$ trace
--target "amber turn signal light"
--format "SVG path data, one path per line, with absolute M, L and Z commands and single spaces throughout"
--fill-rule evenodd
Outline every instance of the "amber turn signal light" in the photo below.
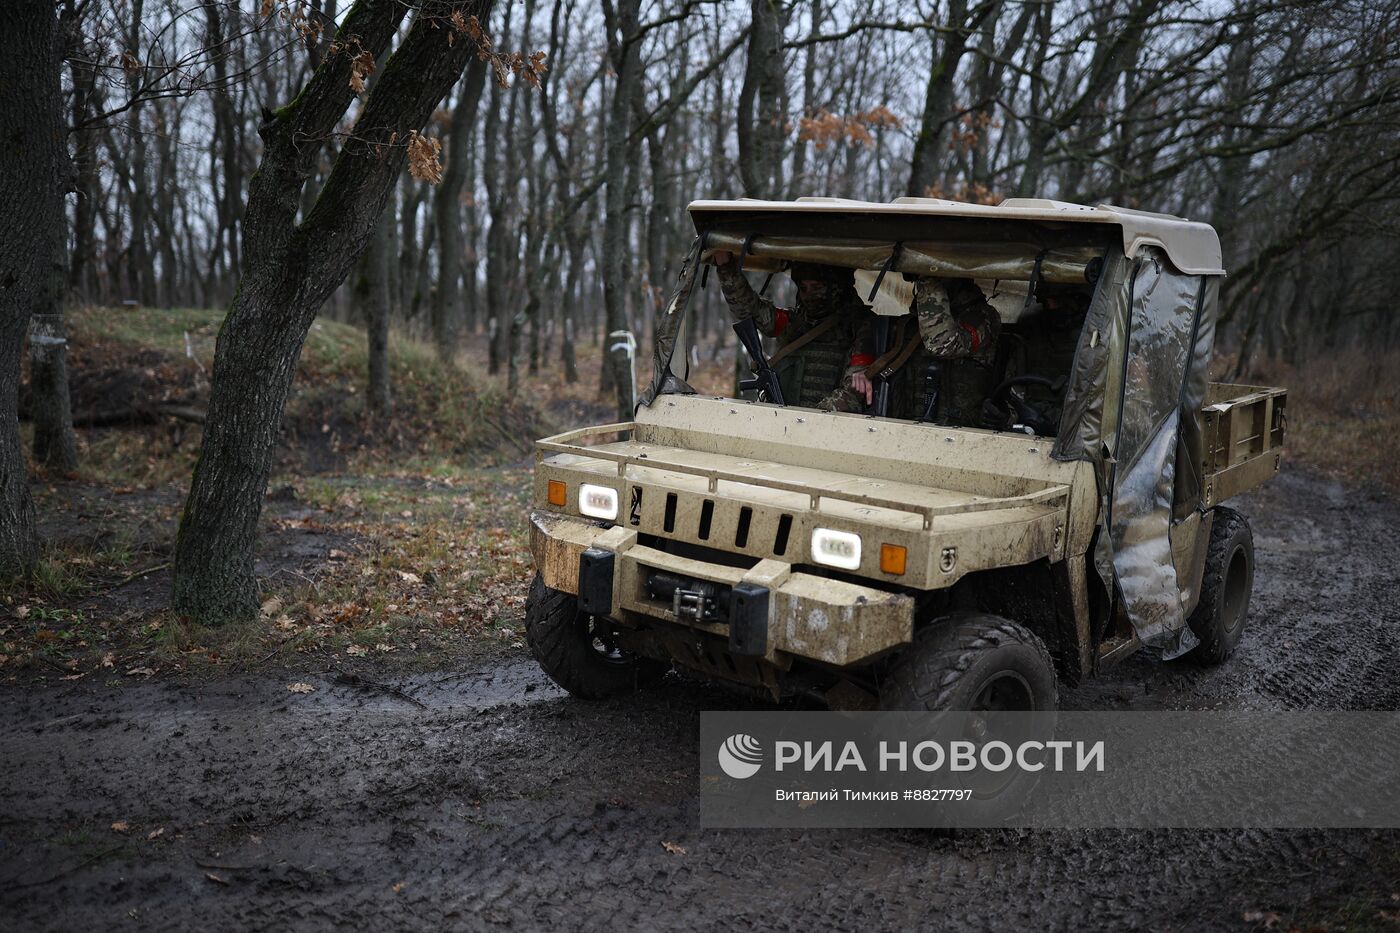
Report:
M 556 480 L 549 480 L 547 486 L 547 496 L 549 504 L 555 506 L 562 507 L 566 504 L 567 488 L 564 482 Z
M 902 546 L 887 544 L 882 544 L 880 552 L 880 567 L 883 572 L 894 575 L 902 575 L 906 572 L 907 549 Z

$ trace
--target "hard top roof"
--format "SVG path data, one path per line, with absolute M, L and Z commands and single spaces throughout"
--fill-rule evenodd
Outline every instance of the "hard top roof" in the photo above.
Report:
M 688 208 L 698 230 L 724 215 L 791 213 L 840 215 L 859 214 L 896 217 L 941 217 L 1001 221 L 1026 221 L 1057 224 L 1080 223 L 1115 226 L 1120 230 L 1125 254 L 1131 258 L 1142 246 L 1161 246 L 1179 271 L 1190 274 L 1224 275 L 1218 235 L 1210 225 L 1170 215 L 1128 209 L 1106 204 L 1090 206 L 1046 199 L 1022 198 L 1008 199 L 995 206 L 967 203 L 935 198 L 903 197 L 887 203 L 823 197 L 805 197 L 790 201 L 773 201 L 752 199 L 692 201 Z

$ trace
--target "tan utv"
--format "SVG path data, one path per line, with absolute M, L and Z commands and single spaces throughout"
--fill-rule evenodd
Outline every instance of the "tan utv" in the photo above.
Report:
M 673 665 L 772 695 L 821 695 L 835 708 L 1054 710 L 1058 684 L 1072 685 L 1144 648 L 1165 660 L 1190 653 L 1206 663 L 1221 663 L 1239 642 L 1246 619 L 1254 568 L 1252 535 L 1245 516 L 1220 504 L 1279 471 L 1285 426 L 1285 390 L 1208 382 L 1223 264 L 1213 228 L 1169 215 L 1028 198 L 986 206 L 915 197 L 884 204 L 805 197 L 792 202 L 697 201 L 688 208 L 698 234 L 656 327 L 655 372 L 631 422 L 587 428 L 537 442 L 531 546 L 537 571 L 526 609 L 528 643 L 545 672 L 573 695 L 596 699 L 657 679 Z M 878 299 L 897 281 L 972 279 L 1002 322 L 983 415 L 953 424 L 936 403 L 944 366 L 914 354 L 885 378 L 905 403 L 870 414 L 829 412 L 768 401 L 784 393 L 769 388 L 757 398 L 701 397 L 687 383 L 686 315 L 717 251 L 742 256 L 744 272 L 771 276 L 796 264 L 848 268 L 882 327 L 909 313 L 907 305 Z M 1045 326 L 1046 307 L 1067 305 L 1078 310 Z

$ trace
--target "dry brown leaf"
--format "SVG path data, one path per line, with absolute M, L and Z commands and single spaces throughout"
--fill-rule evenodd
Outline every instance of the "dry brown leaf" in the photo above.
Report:
M 438 140 L 420 135 L 416 130 L 410 133 L 407 145 L 410 176 L 436 186 L 442 179 L 444 168 L 440 160 L 441 145 Z
M 264 602 L 260 608 L 261 615 L 265 618 L 271 617 L 277 614 L 283 608 L 283 602 L 280 597 L 272 597 Z
M 422 583 L 422 580 L 416 573 L 403 571 L 396 571 L 403 582 L 414 584 Z
M 209 880 L 219 884 L 226 885 L 229 883 L 226 879 L 212 872 L 206 872 L 205 877 Z
M 365 90 L 365 79 L 374 73 L 376 64 L 373 54 L 367 50 L 362 49 L 351 61 L 351 74 L 349 80 L 349 85 L 356 94 L 363 94 Z
M 362 656 L 367 654 L 367 649 L 362 646 L 356 645 L 351 645 L 346 650 L 346 654 L 353 656 Z
M 165 828 L 162 827 L 152 831 L 148 835 L 148 840 L 153 840 L 164 834 Z
M 295 694 L 308 694 L 315 691 L 315 687 L 305 682 L 294 682 L 287 686 L 288 691 Z
M 112 668 L 115 664 L 115 658 L 113 652 L 108 652 L 104 654 L 101 663 L 102 667 L 107 668 Z
M 664 841 L 662 844 L 663 848 L 669 853 L 675 855 L 683 855 L 687 854 L 686 849 L 674 842 Z
M 154 675 L 155 671 L 148 667 L 134 667 L 126 671 L 126 676 L 136 676 L 149 677 Z
M 126 821 L 123 820 L 114 822 L 110 825 L 110 829 L 115 832 L 122 833 L 127 833 L 130 829 L 130 824 Z

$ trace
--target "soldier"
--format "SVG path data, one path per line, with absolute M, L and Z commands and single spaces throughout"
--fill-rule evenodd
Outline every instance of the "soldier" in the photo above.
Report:
M 833 405 L 860 405 L 853 397 L 847 399 L 839 381 L 858 327 L 869 311 L 854 290 L 853 274 L 851 269 L 807 263 L 791 263 L 790 273 L 798 289 L 795 309 L 782 309 L 755 293 L 731 252 L 717 250 L 713 256 L 724 296 L 736 318 L 753 317 L 763 333 L 778 340 L 778 348 L 770 362 L 778 373 L 787 403 L 805 407 Z
M 969 279 L 918 278 L 914 287 L 914 311 L 918 324 L 918 339 L 923 352 L 913 355 L 906 351 L 895 355 L 896 363 L 909 363 L 901 374 L 906 382 L 912 377 L 921 383 L 898 393 L 911 403 L 908 407 L 899 403 L 892 416 L 919 417 L 927 406 L 927 380 L 922 377 L 930 362 L 939 364 L 937 415 L 944 424 L 977 425 L 981 419 L 982 403 L 991 389 L 1001 319 L 977 285 Z M 867 404 L 873 399 L 874 387 L 865 366 L 853 365 L 859 352 L 861 360 L 869 356 L 869 332 L 862 333 L 843 382 L 855 396 L 864 398 Z
M 1024 371 L 1029 374 L 1040 375 L 1055 381 L 1070 375 L 1091 297 L 1089 290 L 1081 286 L 1061 286 L 1043 285 L 1036 290 L 1039 301 L 1018 323 L 1018 330 L 1024 338 L 1025 348 Z M 1022 388 L 1024 399 L 1041 417 L 1044 429 L 1051 430 L 1059 424 L 1063 403 L 1063 389 L 1031 384 Z

